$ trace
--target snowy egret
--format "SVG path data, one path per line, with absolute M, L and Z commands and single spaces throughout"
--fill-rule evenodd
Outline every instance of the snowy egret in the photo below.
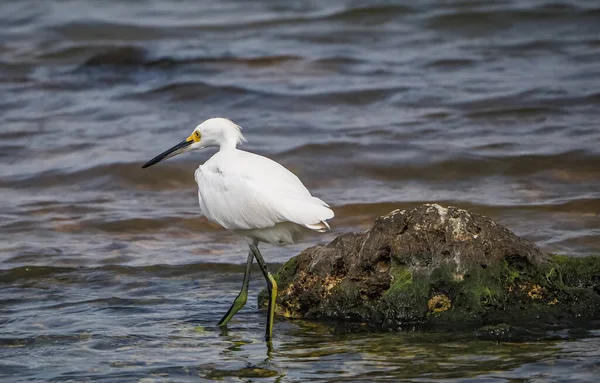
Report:
M 237 145 L 245 140 L 238 125 L 225 118 L 211 118 L 198 125 L 188 138 L 144 164 L 143 168 L 151 166 L 163 160 L 188 151 L 210 147 L 219 147 L 219 151 L 195 171 L 200 208 L 207 219 L 217 223 L 223 227 L 246 238 L 250 249 L 249 251 L 241 290 L 228 311 L 218 323 L 224 327 L 246 302 L 251 266 L 255 257 L 266 280 L 269 299 L 265 340 L 269 343 L 272 338 L 272 331 L 277 292 L 277 284 L 267 267 L 258 247 L 259 241 L 279 245 L 293 243 L 304 234 L 312 231 L 323 232 L 330 228 L 326 220 L 334 218 L 334 213 L 324 201 L 311 195 L 299 178 L 277 162 L 262 156 L 237 149 Z

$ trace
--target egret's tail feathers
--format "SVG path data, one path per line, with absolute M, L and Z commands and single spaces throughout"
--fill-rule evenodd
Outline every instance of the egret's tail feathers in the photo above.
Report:
M 306 199 L 288 198 L 286 199 L 279 199 L 279 212 L 283 222 L 288 221 L 315 231 L 324 232 L 331 228 L 326 221 L 334 217 L 334 212 L 329 208 L 324 206 L 324 203 L 319 199 L 312 197 Z
M 322 200 L 318 198 L 313 196 L 314 201 L 315 200 L 323 206 L 328 207 L 326 208 L 330 208 L 330 205 L 325 202 Z
M 325 232 L 330 229 L 330 227 L 328 223 L 324 220 L 316 224 L 309 224 L 303 225 L 306 227 L 312 230 L 319 232 Z

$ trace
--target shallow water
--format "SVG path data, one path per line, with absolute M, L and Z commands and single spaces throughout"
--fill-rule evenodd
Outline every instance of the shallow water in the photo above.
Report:
M 187 0 L 93 1 L 75 0 L 8 0 L 0 3 L 0 369 L 1 381 L 196 381 L 200 379 L 293 381 L 304 380 L 584 381 L 598 374 L 600 341 L 595 337 L 509 344 L 423 334 L 343 335 L 317 324 L 284 321 L 277 324 L 275 350 L 268 356 L 262 339 L 264 316 L 252 303 L 263 282 L 253 278 L 253 297 L 225 334 L 214 326 L 238 290 L 246 252 L 242 241 L 199 216 L 192 170 L 212 152 L 188 154 L 143 171 L 140 164 L 186 137 L 197 123 L 213 115 L 227 116 L 242 126 L 248 141 L 244 148 L 276 159 L 295 172 L 315 194 L 331 204 L 336 213 L 332 232 L 286 248 L 263 246 L 265 258 L 277 266 L 312 243 L 328 241 L 343 232 L 366 229 L 378 215 L 432 201 L 462 207 L 486 215 L 539 244 L 543 250 L 582 256 L 600 251 L 600 7 L 592 1 L 473 1 L 370 2 L 202 2 Z

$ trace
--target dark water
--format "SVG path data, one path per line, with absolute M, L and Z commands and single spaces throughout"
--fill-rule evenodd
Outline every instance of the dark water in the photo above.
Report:
M 215 325 L 238 290 L 246 252 L 242 242 L 199 216 L 192 170 L 212 153 L 191 154 L 143 171 L 140 164 L 186 137 L 197 123 L 211 116 L 226 116 L 245 127 L 246 149 L 273 157 L 294 171 L 316 195 L 330 202 L 337 214 L 331 233 L 288 248 L 262 247 L 273 269 L 311 243 L 328 241 L 343 232 L 368 228 L 375 216 L 430 201 L 463 207 L 489 216 L 540 245 L 543 250 L 580 256 L 600 251 L 600 3 L 592 1 L 511 1 L 329 2 L 146 0 L 133 1 L 97 0 L 7 0 L 0 3 L 0 381 L 107 382 L 198 381 L 216 379 L 227 381 L 431 381 L 496 382 L 595 381 L 600 373 L 600 332 L 576 340 L 562 332 L 557 340 L 506 344 L 441 334 L 342 335 L 314 323 L 280 321 L 275 328 L 275 350 L 268 356 L 262 339 L 264 315 L 251 302 L 223 334 Z M 252 302 L 263 283 L 255 271 Z

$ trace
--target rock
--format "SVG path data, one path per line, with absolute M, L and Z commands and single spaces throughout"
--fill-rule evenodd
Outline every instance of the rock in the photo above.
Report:
M 328 244 L 309 248 L 283 265 L 276 276 L 279 285 L 277 313 L 285 317 L 341 321 L 357 328 L 371 330 L 395 330 L 409 328 L 447 327 L 454 329 L 467 327 L 476 328 L 484 325 L 533 323 L 537 326 L 547 324 L 550 328 L 558 324 L 597 318 L 600 314 L 600 257 L 576 258 L 549 256 L 541 252 L 535 244 L 519 237 L 486 217 L 453 207 L 444 208 L 436 204 L 426 204 L 410 210 L 394 211 L 377 219 L 373 227 L 366 232 L 341 235 Z

